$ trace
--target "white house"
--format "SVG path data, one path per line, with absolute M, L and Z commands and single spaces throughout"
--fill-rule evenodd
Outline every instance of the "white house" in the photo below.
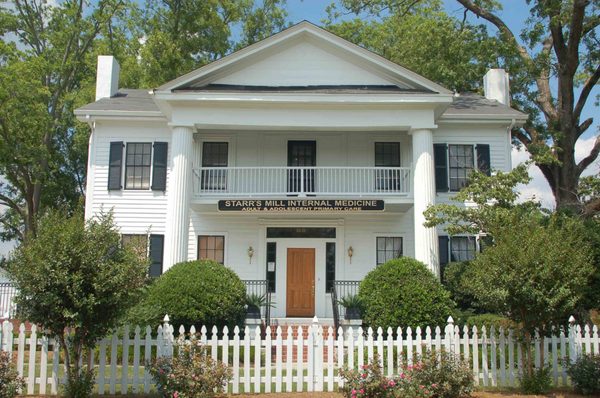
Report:
M 446 202 L 464 183 L 473 168 L 507 170 L 511 167 L 510 127 L 524 122 L 527 116 L 509 107 L 508 76 L 503 70 L 491 70 L 485 77 L 486 97 L 470 94 L 456 95 L 440 85 L 305 21 L 152 90 L 118 89 L 119 66 L 112 57 L 99 57 L 96 101 L 76 110 L 77 118 L 90 123 L 92 130 L 89 146 L 86 217 L 111 209 L 126 240 L 138 235 L 148 240 L 152 275 L 160 274 L 176 263 L 199 258 L 212 258 L 234 269 L 243 280 L 267 280 L 276 302 L 273 317 L 331 317 L 329 290 L 335 281 L 358 281 L 379 263 L 398 256 L 411 256 L 425 263 L 438 276 L 440 262 L 471 257 L 476 247 L 474 238 L 460 237 L 449 240 L 442 231 L 424 227 L 423 212 L 429 204 Z

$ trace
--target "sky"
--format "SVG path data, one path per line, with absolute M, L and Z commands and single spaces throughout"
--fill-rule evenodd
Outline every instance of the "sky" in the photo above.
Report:
M 287 0 L 289 18 L 291 22 L 296 23 L 303 20 L 307 20 L 318 25 L 327 18 L 326 8 L 332 0 Z M 596 119 L 594 123 L 580 139 L 577 144 L 575 154 L 578 162 L 589 153 L 594 144 L 595 138 L 599 133 L 600 119 L 600 108 L 594 105 L 594 98 L 600 94 L 600 88 L 598 84 L 588 99 L 587 107 L 582 114 L 581 121 L 591 116 Z M 554 199 L 548 184 L 537 167 L 531 165 L 529 171 L 532 180 L 528 185 L 519 187 L 522 200 L 533 199 L 539 200 L 545 208 L 554 208 Z M 500 0 L 504 9 L 498 13 L 515 35 L 519 34 L 525 23 L 529 13 L 523 11 L 524 0 Z M 443 0 L 446 12 L 462 20 L 464 9 L 456 0 Z M 529 154 L 524 150 L 513 148 L 512 161 L 514 166 L 529 159 Z M 600 160 L 596 160 L 582 175 L 594 175 L 600 173 Z M 471 15 L 469 18 L 475 23 L 486 22 Z M 497 32 L 496 28 L 489 23 L 489 32 Z M 353 14 L 343 17 L 349 19 L 356 18 Z

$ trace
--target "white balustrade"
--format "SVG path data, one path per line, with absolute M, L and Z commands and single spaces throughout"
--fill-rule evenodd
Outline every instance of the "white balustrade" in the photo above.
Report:
M 408 196 L 411 191 L 411 170 L 407 167 L 395 167 L 391 168 L 377 167 L 207 167 L 194 170 L 194 196 L 269 196 L 274 195 L 323 196 L 351 196 L 363 195 L 374 196 Z

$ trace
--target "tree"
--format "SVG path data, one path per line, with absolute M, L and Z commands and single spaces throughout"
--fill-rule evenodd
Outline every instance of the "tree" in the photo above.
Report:
M 125 15 L 127 7 L 123 0 L 100 0 L 90 9 L 85 1 L 67 0 L 54 5 L 44 1 L 28 0 L 15 0 L 6 7 L 0 7 L 0 35 L 4 36 L 0 48 L 0 151 L 0 173 L 3 177 L 0 187 L 0 203 L 8 208 L 0 218 L 3 227 L 2 238 L 23 240 L 36 234 L 38 217 L 47 207 L 66 206 L 72 210 L 76 208 L 84 191 L 88 128 L 76 125 L 72 110 L 79 105 L 90 101 L 95 65 L 95 46 L 99 37 L 111 28 L 117 30 L 117 19 Z
M 238 42 L 242 45 L 249 45 L 284 28 L 286 13 L 281 7 L 286 0 L 264 0 L 260 1 L 248 0 L 194 0 L 190 1 L 174 0 L 148 0 L 144 11 L 143 44 L 140 49 L 141 87 L 155 87 L 215 60 L 227 54 L 237 47 L 232 37 L 232 27 L 239 26 L 242 34 Z
M 530 377 L 533 373 L 533 360 L 530 349 L 534 334 L 549 335 L 554 327 L 561 324 L 591 297 L 597 296 L 589 290 L 595 274 L 593 241 L 598 241 L 583 219 L 559 213 L 549 214 L 533 202 L 517 203 L 518 195 L 515 191 L 516 184 L 528 182 L 525 164 L 510 172 L 489 176 L 477 171 L 471 174 L 469 184 L 454 197 L 458 204 L 442 204 L 431 206 L 425 212 L 427 226 L 443 225 L 450 234 L 465 233 L 471 234 L 484 233 L 488 243 L 469 265 L 468 272 L 469 282 L 463 285 L 469 294 L 474 296 L 478 304 L 488 310 L 505 315 L 518 326 L 523 345 L 523 368 Z M 478 206 L 464 206 L 465 201 L 473 202 Z
M 110 215 L 104 214 L 95 219 L 85 222 L 80 210 L 70 217 L 59 211 L 51 211 L 40 220 L 38 233 L 16 249 L 8 263 L 8 273 L 18 290 L 15 300 L 20 309 L 20 317 L 38 325 L 50 336 L 58 340 L 65 356 L 66 388 L 67 396 L 77 398 L 89 395 L 93 386 L 90 381 L 93 376 L 93 369 L 83 367 L 79 364 L 83 359 L 85 349 L 92 349 L 99 339 L 107 335 L 116 326 L 123 315 L 134 302 L 146 281 L 148 263 L 145 254 L 141 256 L 135 249 L 122 247 L 120 234 L 114 225 Z
M 460 92 L 477 90 L 481 85 L 483 75 L 495 64 L 498 44 L 498 40 L 489 36 L 485 27 L 471 24 L 447 15 L 438 3 L 414 9 L 412 13 L 393 13 L 379 19 L 356 19 L 337 23 L 329 22 L 327 28 L 336 34 L 379 54 L 453 90 Z M 332 9 L 330 17 L 334 22 L 336 15 Z
M 600 134 L 591 150 L 579 163 L 575 159 L 575 146 L 578 140 L 592 125 L 593 118 L 582 119 L 582 113 L 588 104 L 592 90 L 600 78 L 600 47 L 599 42 L 600 0 L 530 0 L 523 4 L 524 9 L 528 6 L 530 17 L 518 37 L 496 13 L 501 7 L 499 2 L 492 0 L 456 0 L 465 10 L 488 22 L 497 29 L 499 42 L 497 66 L 506 67 L 512 76 L 513 106 L 529 114 L 529 122 L 522 128 L 514 128 L 512 132 L 515 142 L 526 147 L 551 187 L 558 209 L 565 209 L 588 215 L 597 213 L 600 209 L 600 196 L 588 202 L 581 201 L 578 185 L 580 177 L 585 169 L 598 158 L 600 151 Z M 422 0 L 343 0 L 342 5 L 354 13 L 367 12 L 378 14 L 385 12 L 395 15 L 408 15 L 422 9 L 423 4 L 438 3 Z

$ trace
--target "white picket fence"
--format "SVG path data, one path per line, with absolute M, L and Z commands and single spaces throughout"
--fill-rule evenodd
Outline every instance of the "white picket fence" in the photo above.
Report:
M 339 328 L 337 335 L 331 327 L 324 328 L 316 323 L 309 327 L 301 328 L 294 334 L 292 328 L 277 327 L 273 334 L 268 327 L 263 336 L 260 328 L 240 330 L 236 327 L 231 335 L 226 327 L 221 332 L 214 326 L 209 334 L 204 326 L 197 337 L 207 346 L 212 357 L 225 363 L 232 369 L 233 377 L 227 388 L 230 393 L 257 392 L 333 391 L 344 384 L 337 374 L 340 367 L 359 368 L 377 355 L 386 375 L 397 375 L 401 366 L 412 364 L 418 356 L 427 350 L 445 350 L 463 356 L 471 366 L 476 384 L 483 386 L 517 386 L 521 351 L 511 330 L 458 327 L 450 319 L 443 331 L 440 327 L 386 329 Z M 189 338 L 183 326 L 175 334 L 173 326 L 166 322 L 154 331 L 149 327 L 132 329 L 127 327 L 100 342 L 87 360 L 96 367 L 96 391 L 100 394 L 148 393 L 154 388 L 151 378 L 145 369 L 146 362 L 158 356 L 169 356 L 174 353 L 178 338 Z M 28 333 L 22 324 L 17 332 L 9 322 L 4 322 L 1 329 L 0 349 L 15 353 L 17 371 L 26 380 L 26 394 L 56 394 L 64 375 L 62 357 L 57 343 L 40 334 L 34 325 Z M 555 386 L 568 385 L 569 381 L 565 371 L 564 361 L 573 361 L 584 353 L 599 353 L 600 340 L 597 327 L 581 326 L 572 323 L 567 331 L 557 330 L 557 335 L 537 339 L 534 344 L 536 366 L 540 366 L 540 348 L 545 347 L 545 364 L 551 367 Z M 187 333 L 197 334 L 193 326 Z

